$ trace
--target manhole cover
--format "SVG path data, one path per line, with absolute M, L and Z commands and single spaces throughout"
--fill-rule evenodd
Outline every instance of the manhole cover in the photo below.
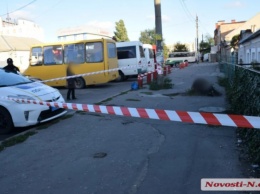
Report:
M 93 158 L 103 158 L 107 156 L 107 153 L 101 152 L 97 152 L 99 153 L 95 153 L 93 156 Z
M 222 107 L 202 107 L 204 108 L 200 108 L 199 111 L 201 112 L 205 112 L 218 113 L 222 113 L 226 111 L 226 109 Z

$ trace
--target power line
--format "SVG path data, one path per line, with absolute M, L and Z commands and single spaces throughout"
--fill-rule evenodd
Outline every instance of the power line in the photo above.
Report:
M 185 11 L 187 16 L 189 16 L 190 18 L 194 18 L 193 17 L 186 5 L 184 1 L 185 0 L 180 0 L 181 3 L 183 8 Z M 200 20 L 197 21 L 200 22 L 201 26 L 208 34 L 210 34 L 207 29 L 206 29 L 204 25 L 202 25 L 204 23 Z
M 204 25 L 201 25 L 208 34 L 210 34 L 207 29 L 206 29 Z M 204 23 L 200 20 L 198 21 L 202 24 Z
M 182 7 L 185 13 L 189 19 L 193 22 L 196 20 L 194 18 L 188 9 L 184 1 L 185 0 L 179 0 Z
M 37 15 L 36 16 L 34 19 L 36 19 L 42 16 L 45 16 L 45 14 L 53 9 L 63 1 L 64 0 L 57 0 L 59 1 L 55 1 L 57 2 L 55 3 L 51 6 L 48 7 L 48 9 L 44 10 L 40 13 Z
M 25 5 L 11 12 L 1 15 L 0 16 L 1 17 L 15 12 L 25 8 L 26 7 L 37 1 L 38 0 L 34 0 Z

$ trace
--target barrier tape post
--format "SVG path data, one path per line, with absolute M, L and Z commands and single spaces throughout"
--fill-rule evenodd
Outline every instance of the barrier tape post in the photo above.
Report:
M 157 75 L 158 75 L 157 69 L 155 69 L 153 73 L 153 80 L 156 80 L 157 79 Z
M 184 63 L 180 63 L 179 68 L 182 69 L 185 67 Z
M 139 73 L 138 78 L 138 84 L 139 88 L 142 88 L 143 86 L 143 79 L 141 75 Z
M 168 67 L 164 66 L 163 69 L 163 75 L 166 76 L 167 74 L 167 69 L 166 68 Z
M 171 121 L 184 122 L 188 123 L 201 124 L 221 126 L 225 126 L 245 128 L 251 128 L 260 129 L 260 117 L 254 116 L 235 115 L 227 114 L 221 114 L 201 112 L 178 111 L 168 110 L 153 109 L 141 108 L 134 108 L 114 106 L 93 105 L 85 104 L 65 103 L 53 102 L 49 102 L 33 100 L 21 99 L 6 97 L 2 97 L 2 99 L 11 100 L 18 102 L 31 104 L 35 104 L 67 109 L 74 110 L 89 112 L 94 112 L 98 113 L 115 115 L 122 116 L 138 117 L 139 118 L 153 119 Z
M 151 82 L 151 72 L 148 72 L 147 77 L 147 84 L 150 84 Z
M 171 68 L 170 65 L 166 66 L 168 67 L 168 74 L 172 73 L 171 72 Z

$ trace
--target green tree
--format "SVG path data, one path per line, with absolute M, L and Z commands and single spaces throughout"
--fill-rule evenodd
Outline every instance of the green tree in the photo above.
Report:
M 238 44 L 240 40 L 240 34 L 236 34 L 238 35 L 233 36 L 231 42 L 230 41 L 230 46 L 235 50 L 239 49 L 238 48 Z
M 168 57 L 169 49 L 165 44 L 163 44 L 163 48 L 164 58 L 167 58 Z
M 186 45 L 184 44 L 179 43 L 181 42 L 177 42 L 174 46 L 174 52 L 184 52 L 188 51 L 188 49 Z
M 112 38 L 115 39 L 117 41 L 129 41 L 129 40 L 126 28 L 123 20 L 119 20 L 118 22 L 115 22 L 116 26 L 115 27 L 116 31 L 114 33 L 115 36 Z
M 200 48 L 200 52 L 203 53 L 209 53 L 211 49 L 211 45 L 215 44 L 214 43 L 214 39 L 208 34 L 205 36 L 205 40 L 203 40 L 201 41 L 199 46 Z
M 156 36 L 155 29 L 146 29 L 145 31 L 141 31 L 139 41 L 140 41 L 144 44 L 148 44 L 155 45 L 156 43 Z
M 155 33 L 155 29 L 147 29 L 143 31 L 142 30 L 140 34 L 139 41 L 140 41 L 144 44 L 147 44 L 156 45 L 156 40 L 162 39 L 161 38 L 161 36 Z M 164 57 L 167 57 L 169 50 L 165 44 L 164 43 L 164 39 L 163 41 L 163 49 Z

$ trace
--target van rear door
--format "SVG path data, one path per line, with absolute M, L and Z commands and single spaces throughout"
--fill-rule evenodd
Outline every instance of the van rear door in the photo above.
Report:
M 138 73 L 138 65 L 137 56 L 139 55 L 139 51 L 137 54 L 136 50 L 136 46 L 125 46 L 121 47 L 117 47 L 117 52 L 119 68 L 124 68 L 122 69 L 121 69 L 125 76 L 132 75 L 137 75 Z
M 143 47 L 142 45 L 137 46 L 140 48 L 138 49 L 137 47 L 137 51 L 139 51 L 139 56 L 137 57 L 138 61 L 138 66 L 140 66 L 141 72 L 142 73 L 146 73 L 147 71 L 147 60 L 146 60 L 144 52 Z

